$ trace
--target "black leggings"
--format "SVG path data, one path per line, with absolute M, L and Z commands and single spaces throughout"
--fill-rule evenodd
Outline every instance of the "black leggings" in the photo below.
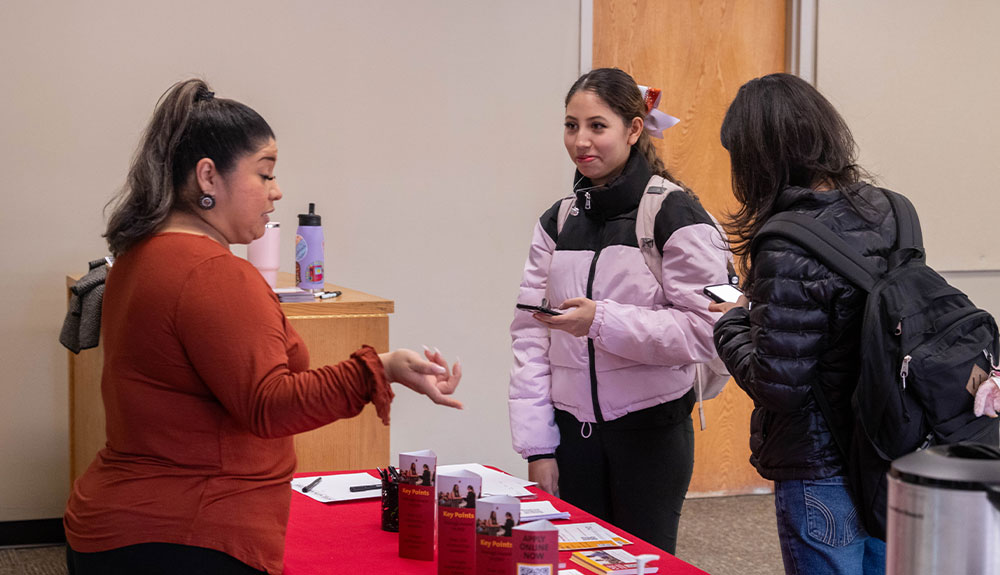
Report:
M 130 575 L 134 574 L 153 575 L 260 575 L 266 573 L 255 569 L 225 553 L 215 550 L 193 546 L 165 543 L 145 543 L 94 553 L 81 553 L 75 551 L 67 545 L 67 563 L 69 575 Z
M 562 439 L 556 453 L 559 470 L 559 488 L 561 498 L 602 519 L 629 532 L 670 553 L 675 553 L 679 518 L 693 470 L 694 436 L 690 414 L 694 401 L 692 392 L 677 400 L 628 414 L 618 419 L 600 424 L 583 424 L 567 412 L 556 409 L 555 418 Z

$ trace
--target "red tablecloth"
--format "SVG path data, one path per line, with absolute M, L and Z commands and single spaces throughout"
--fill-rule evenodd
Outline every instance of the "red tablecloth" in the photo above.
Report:
M 382 531 L 380 527 L 380 499 L 374 498 L 357 501 L 323 504 L 293 490 L 285 549 L 285 575 L 325 575 L 336 572 L 355 573 L 418 574 L 437 575 L 437 561 L 422 561 L 399 558 L 398 553 L 398 534 Z M 575 523 L 595 521 L 635 543 L 624 548 L 632 554 L 653 553 L 660 555 L 661 559 L 650 564 L 659 567 L 658 573 L 674 575 L 707 574 L 642 540 L 536 488 L 528 488 L 541 499 L 552 500 L 557 510 L 571 512 L 571 520 L 552 523 Z M 569 569 L 576 565 L 569 562 L 570 552 L 560 552 L 560 560 Z

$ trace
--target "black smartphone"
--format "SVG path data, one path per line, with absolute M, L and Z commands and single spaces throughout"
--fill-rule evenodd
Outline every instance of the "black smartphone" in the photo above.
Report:
M 743 292 L 735 286 L 728 284 L 707 285 L 702 292 L 713 301 L 717 303 L 736 303 Z
M 541 313 L 554 316 L 561 315 L 562 313 L 561 311 L 552 309 L 547 307 L 530 305 L 518 303 L 516 306 L 519 310 L 520 309 Z

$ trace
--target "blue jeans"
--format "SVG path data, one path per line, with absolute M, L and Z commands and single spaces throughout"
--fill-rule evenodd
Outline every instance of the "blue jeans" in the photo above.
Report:
M 881 575 L 885 573 L 885 542 L 868 535 L 862 526 L 844 477 L 840 476 L 817 480 L 797 480 L 775 481 L 775 502 L 778 532 L 786 575 L 847 574 Z

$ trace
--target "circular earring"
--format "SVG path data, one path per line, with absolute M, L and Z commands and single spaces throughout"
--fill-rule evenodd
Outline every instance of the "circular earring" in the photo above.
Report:
M 199 198 L 198 203 L 199 207 L 204 210 L 210 210 L 215 207 L 215 200 L 213 196 L 203 193 Z

